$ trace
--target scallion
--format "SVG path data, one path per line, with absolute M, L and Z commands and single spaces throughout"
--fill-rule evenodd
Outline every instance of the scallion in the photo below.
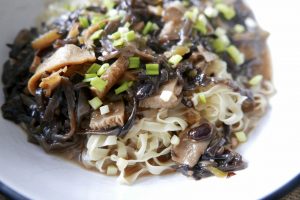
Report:
M 187 18 L 194 22 L 196 22 L 197 18 L 199 14 L 199 12 L 198 8 L 194 7 L 190 10 L 188 11 L 186 11 L 184 16 L 186 17 L 184 18 Z
M 125 37 L 128 42 L 134 41 L 136 39 L 136 35 L 134 31 L 129 31 L 129 32 L 125 34 Z
M 112 40 L 117 40 L 121 38 L 121 33 L 122 32 L 118 31 L 109 36 Z
M 147 35 L 151 30 L 153 25 L 153 23 L 149 21 L 149 23 L 148 21 L 144 28 L 142 32 L 143 35 Z
M 243 143 L 247 141 L 247 137 L 245 133 L 246 132 L 241 131 L 240 132 L 236 132 L 235 135 L 237 139 L 240 143 Z
M 120 86 L 116 89 L 115 90 L 115 94 L 117 94 L 117 95 L 126 91 L 130 88 L 128 87 L 131 87 L 133 83 L 132 81 L 128 82 L 125 82 Z
M 245 27 L 244 26 L 240 24 L 236 24 L 234 27 L 234 31 L 237 33 L 241 33 L 245 32 Z
M 104 63 L 106 64 L 103 64 L 97 72 L 98 77 L 99 76 L 103 75 L 110 66 L 108 63 Z
M 91 35 L 90 39 L 92 40 L 96 40 L 100 38 L 103 32 L 103 30 L 99 30 L 95 32 Z
M 100 92 L 103 91 L 107 84 L 107 81 L 104 80 L 98 77 L 95 77 L 90 83 L 92 87 L 93 87 L 100 91 Z
M 105 106 L 101 106 L 100 109 L 100 114 L 103 115 L 107 114 L 111 111 L 110 110 L 108 105 L 103 105 Z
M 175 66 L 184 58 L 180 55 L 174 55 L 167 61 L 170 63 Z
M 80 26 L 84 28 L 90 27 L 89 26 L 89 22 L 87 17 L 81 17 L 77 18 L 79 19 Z
M 140 58 L 138 57 L 130 57 L 129 60 L 129 69 L 134 69 L 139 68 L 140 64 Z
M 104 6 L 109 10 L 113 9 L 116 4 L 113 0 L 104 0 L 102 1 Z
M 204 15 L 200 15 L 194 26 L 195 29 L 199 31 L 199 32 L 203 34 L 207 34 L 207 30 L 206 25 L 207 25 L 206 18 L 205 19 Z
M 218 3 L 216 6 L 216 9 L 220 12 L 222 13 L 225 18 L 225 19 L 230 20 L 235 17 L 236 13 L 234 9 L 234 7 L 226 5 L 227 4 L 222 3 Z
M 90 66 L 91 67 L 87 70 L 86 74 L 96 74 L 99 69 L 100 69 L 101 65 L 100 65 L 96 63 L 94 63 L 94 64 Z
M 207 101 L 206 97 L 204 93 L 199 93 L 198 95 L 200 103 L 202 104 L 206 104 L 207 102 Z
M 103 104 L 101 100 L 97 97 L 93 98 L 93 99 L 89 101 L 90 106 L 95 110 L 97 109 Z
M 249 82 L 250 85 L 253 86 L 259 85 L 263 79 L 263 76 L 261 75 L 257 75 L 253 77 Z
M 88 79 L 97 77 L 97 74 L 85 74 L 85 79 Z
M 243 64 L 245 59 L 244 54 L 239 51 L 236 46 L 233 45 L 229 46 L 226 50 L 227 52 L 237 65 L 239 65 Z
M 159 75 L 159 64 L 146 64 L 146 75 Z
M 117 40 L 115 40 L 113 41 L 113 45 L 114 47 L 118 47 L 123 46 L 125 41 L 123 40 L 125 39 L 121 38 Z

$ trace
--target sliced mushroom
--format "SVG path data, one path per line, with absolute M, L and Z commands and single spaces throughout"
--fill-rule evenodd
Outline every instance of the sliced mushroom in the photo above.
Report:
M 55 30 L 51 30 L 42 35 L 38 38 L 33 41 L 32 43 L 32 47 L 37 50 L 38 49 L 43 49 L 48 47 L 55 41 L 61 37 L 61 35 L 59 34 L 57 29 L 53 29 Z
M 129 64 L 128 59 L 124 58 L 126 57 L 120 56 L 117 61 L 111 65 L 111 67 L 100 77 L 104 80 L 108 82 L 107 83 L 104 89 L 105 90 L 100 91 L 92 87 L 91 90 L 101 99 L 104 97 L 115 84 L 118 83 L 119 79 L 123 76 L 127 69 Z
M 140 107 L 145 108 L 151 108 L 155 109 L 160 108 L 173 108 L 177 106 L 181 101 L 181 97 L 180 96 L 183 87 L 179 84 L 177 79 L 173 79 L 175 80 L 171 80 L 161 87 L 157 93 L 152 96 L 140 101 L 139 104 Z M 172 93 L 172 94 L 169 100 L 167 101 L 163 101 L 165 100 L 161 99 L 161 95 L 163 91 L 168 91 Z
M 172 151 L 172 160 L 182 165 L 187 165 L 192 168 L 193 167 L 197 164 L 200 158 L 204 153 L 210 143 L 211 140 L 213 136 L 213 130 L 214 132 L 212 125 L 206 122 L 204 122 L 199 126 L 195 128 L 186 130 L 181 136 L 180 138 L 180 142 L 177 146 L 173 146 Z
M 118 102 L 117 102 L 109 104 L 110 111 L 108 114 L 102 115 L 101 115 L 99 110 L 93 111 L 91 118 L 90 124 L 90 128 L 93 130 L 106 130 L 117 126 L 121 127 L 124 126 L 125 110 L 125 106 L 123 102 L 124 101 L 120 101 Z
M 73 65 L 77 65 L 82 64 L 88 62 L 92 62 L 96 60 L 96 58 L 94 52 L 89 51 L 85 49 L 81 49 L 81 48 L 77 46 L 72 44 L 68 44 L 63 47 L 59 48 L 55 53 L 44 61 L 37 69 L 35 73 L 31 78 L 28 83 L 28 89 L 30 93 L 34 95 L 40 79 L 43 73 L 48 72 L 54 72 L 66 66 Z

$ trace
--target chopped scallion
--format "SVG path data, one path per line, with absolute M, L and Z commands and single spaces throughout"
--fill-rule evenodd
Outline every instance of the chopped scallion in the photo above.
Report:
M 111 35 L 110 36 L 111 39 L 113 40 L 117 40 L 121 38 L 121 33 L 122 32 L 118 31 L 116 32 Z
M 245 32 L 245 27 L 244 26 L 240 24 L 236 24 L 234 27 L 234 31 L 237 33 L 241 33 Z
M 134 31 L 129 31 L 129 32 L 125 34 L 125 37 L 128 42 L 134 41 L 136 39 L 136 35 Z
M 146 64 L 146 75 L 159 75 L 159 64 Z
M 250 85 L 253 86 L 259 85 L 263 79 L 263 76 L 261 75 L 257 75 L 253 77 L 249 82 Z
M 94 16 L 91 20 L 92 25 L 100 24 L 103 20 L 104 18 L 104 16 L 98 15 L 96 16 Z
M 138 57 L 130 57 L 129 60 L 129 69 L 134 69 L 139 68 L 140 64 L 140 58 Z
M 197 18 L 199 14 L 199 12 L 198 8 L 194 7 L 190 10 L 188 11 L 186 11 L 184 16 L 194 22 L 196 22 Z
M 103 91 L 107 84 L 107 81 L 105 81 L 102 79 L 98 77 L 95 77 L 90 83 L 92 87 L 94 87 L 101 92 L 102 91 Z
M 85 74 L 85 79 L 93 78 L 97 77 L 97 74 Z
M 96 63 L 94 63 L 94 64 L 90 66 L 91 67 L 87 70 L 86 74 L 96 74 L 99 69 L 100 69 L 101 65 L 100 65 Z
M 92 40 L 96 40 L 99 39 L 103 32 L 103 30 L 99 30 L 95 32 L 91 35 L 90 39 Z
M 120 86 L 116 89 L 115 90 L 115 94 L 117 94 L 117 95 L 128 90 L 130 86 L 131 87 L 133 83 L 132 81 L 128 82 L 125 82 Z
M 90 106 L 95 110 L 97 109 L 103 104 L 101 100 L 97 97 L 93 98 L 93 99 L 89 101 Z
M 108 63 L 104 63 L 106 64 L 103 64 L 97 72 L 98 77 L 99 76 L 103 75 L 110 66 Z
M 170 62 L 171 64 L 176 66 L 183 58 L 181 55 L 174 55 L 168 60 L 169 64 Z
M 223 178 L 228 176 L 228 172 L 221 171 L 221 170 L 215 167 L 209 166 L 208 169 L 211 173 L 217 177 Z
M 103 115 L 107 114 L 111 111 L 110 110 L 108 105 L 103 105 L 105 106 L 101 106 L 100 109 L 100 114 Z
M 103 5 L 109 10 L 113 9 L 116 3 L 112 0 L 103 0 Z
M 144 28 L 142 32 L 143 35 L 147 35 L 150 31 L 151 32 L 153 24 L 153 23 L 149 21 L 149 23 L 148 21 Z
M 202 17 L 199 16 L 199 18 L 196 22 L 194 26 L 195 29 L 199 31 L 199 32 L 203 34 L 207 34 L 207 30 L 206 25 L 207 24 L 206 21 L 205 17 L 202 15 L 201 15 Z
M 227 4 L 222 3 L 218 3 L 216 6 L 216 9 L 220 12 L 222 13 L 225 18 L 225 19 L 230 20 L 235 17 L 236 13 L 234 9 L 234 7 L 226 5 Z
M 236 132 L 235 135 L 237 139 L 240 143 L 243 143 L 247 141 L 247 137 L 245 133 L 246 132 L 241 131 L 240 132 Z
M 114 47 L 118 47 L 123 46 L 125 41 L 123 40 L 125 39 L 121 38 L 117 40 L 115 40 L 113 41 L 113 45 Z
M 81 17 L 77 18 L 79 19 L 80 26 L 84 28 L 90 27 L 89 26 L 89 22 L 87 17 Z
M 244 63 L 245 57 L 244 59 L 244 54 L 239 51 L 236 46 L 232 45 L 230 46 L 226 49 L 227 52 L 237 65 L 240 65 Z
M 199 100 L 201 104 L 206 104 L 207 102 L 206 97 L 204 93 L 199 93 L 198 96 L 199 96 Z

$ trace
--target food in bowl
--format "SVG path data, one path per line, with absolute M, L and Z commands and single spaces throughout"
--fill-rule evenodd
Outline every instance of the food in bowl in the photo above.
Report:
M 142 175 L 149 174 L 157 175 L 177 171 L 189 177 L 199 179 L 210 176 L 229 177 L 236 171 L 247 167 L 241 155 L 234 150 L 238 145 L 247 141 L 247 136 L 267 110 L 269 97 L 275 92 L 271 80 L 271 68 L 268 48 L 266 44 L 268 34 L 259 27 L 251 10 L 241 0 L 227 1 L 158 1 L 143 1 L 139 0 L 117 1 L 84 1 L 79 5 L 52 4 L 52 9 L 59 9 L 61 13 L 56 17 L 51 16 L 39 28 L 25 29 L 20 32 L 13 43 L 8 45 L 11 50 L 8 61 L 4 64 L 2 80 L 4 85 L 5 102 L 2 106 L 3 117 L 20 125 L 27 133 L 29 141 L 40 146 L 48 153 L 56 153 L 78 161 L 86 167 L 96 169 L 105 174 L 113 176 L 117 175 L 120 182 L 130 184 Z

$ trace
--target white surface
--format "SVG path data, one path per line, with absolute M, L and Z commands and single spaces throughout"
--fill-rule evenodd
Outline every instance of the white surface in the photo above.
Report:
M 298 125 L 299 121 L 299 105 L 300 91 L 298 82 L 300 70 L 300 29 L 298 19 L 300 18 L 299 9 L 300 3 L 294 0 L 276 1 L 269 1 L 249 0 L 250 4 L 255 11 L 261 25 L 272 33 L 269 41 L 273 59 L 274 69 L 274 78 L 278 93 L 272 100 L 272 108 L 255 132 L 251 136 L 249 142 L 241 147 L 240 151 L 249 163 L 249 167 L 230 179 L 223 179 L 211 178 L 200 181 L 194 181 L 179 174 L 160 177 L 150 177 L 144 178 L 131 187 L 119 185 L 115 182 L 115 178 L 106 177 L 96 173 L 84 170 L 76 165 L 53 156 L 47 155 L 38 147 L 26 142 L 24 134 L 15 125 L 0 118 L 0 180 L 23 195 L 35 199 L 112 199 L 146 199 L 183 199 L 189 197 L 197 198 L 248 199 L 256 199 L 266 196 L 286 183 L 300 172 L 300 160 L 298 155 L 300 140 Z M 33 24 L 35 15 L 40 12 L 42 1 L 34 0 L 0 0 L 0 25 L 1 29 L 0 40 L 0 64 L 4 63 L 7 57 L 8 50 L 3 44 L 12 41 L 19 29 Z M 1 92 L 0 104 L 4 103 Z

